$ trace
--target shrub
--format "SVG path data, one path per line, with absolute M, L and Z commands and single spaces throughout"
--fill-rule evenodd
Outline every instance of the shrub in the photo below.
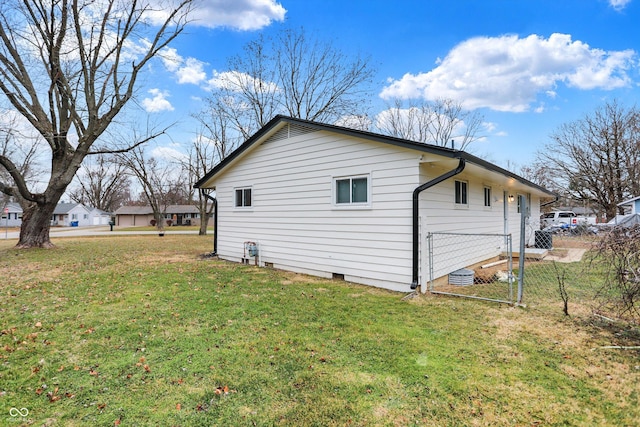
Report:
M 640 318 L 640 309 L 638 305 L 640 298 L 640 225 L 635 225 L 631 227 L 615 227 L 600 240 L 596 246 L 596 260 L 604 275 L 604 283 L 598 294 L 605 308 L 616 311 L 616 315 Z

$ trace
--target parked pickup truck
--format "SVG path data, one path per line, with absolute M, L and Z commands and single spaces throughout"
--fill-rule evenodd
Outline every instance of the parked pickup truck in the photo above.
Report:
M 541 228 L 545 228 L 555 226 L 568 225 L 566 226 L 584 225 L 588 224 L 588 219 L 585 217 L 579 216 L 572 211 L 552 211 L 554 212 L 546 213 L 541 215 Z

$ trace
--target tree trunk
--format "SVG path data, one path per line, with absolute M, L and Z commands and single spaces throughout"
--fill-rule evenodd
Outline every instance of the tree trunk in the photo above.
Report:
M 199 235 L 205 235 L 207 234 L 207 230 L 209 218 L 208 213 L 207 215 L 206 211 L 204 216 L 201 215 L 201 218 L 199 231 Z
M 18 248 L 32 248 L 36 247 L 43 248 L 52 248 L 56 246 L 51 243 L 49 235 L 51 221 L 58 199 L 54 199 L 41 204 L 31 203 L 25 209 L 23 206 L 23 214 L 19 240 L 16 246 Z

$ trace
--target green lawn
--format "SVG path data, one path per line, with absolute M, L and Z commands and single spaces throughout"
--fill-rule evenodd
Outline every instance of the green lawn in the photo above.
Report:
M 93 426 L 245 426 L 318 426 L 587 425 L 632 426 L 640 419 L 640 351 L 632 349 L 605 349 L 605 345 L 638 345 L 640 333 L 630 326 L 606 327 L 589 317 L 564 318 L 561 314 L 478 301 L 428 296 L 402 300 L 403 295 L 362 286 L 201 258 L 211 247 L 211 236 L 171 235 L 54 239 L 58 249 L 18 251 L 11 248 L 15 241 L 0 241 L 0 425 Z

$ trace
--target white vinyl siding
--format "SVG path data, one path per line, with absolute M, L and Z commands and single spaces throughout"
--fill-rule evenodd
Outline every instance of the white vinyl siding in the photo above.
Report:
M 218 252 L 222 258 L 237 260 L 243 255 L 243 241 L 259 241 L 261 262 L 273 263 L 274 267 L 329 277 L 334 273 L 341 274 L 348 280 L 407 291 L 411 282 L 411 193 L 418 183 L 418 157 L 415 152 L 383 144 L 375 144 L 326 132 L 314 132 L 257 146 L 247 157 L 216 179 L 219 212 L 218 225 Z M 371 209 L 336 209 L 334 183 L 341 178 L 362 178 L 367 177 L 366 205 L 376 206 L 375 212 Z M 235 188 L 252 187 L 252 208 L 250 212 L 235 208 Z M 363 182 L 356 181 L 355 202 L 362 203 L 364 196 L 361 192 Z
M 484 208 L 485 188 L 489 186 L 486 180 L 481 180 L 469 172 L 465 171 L 451 180 L 468 181 L 468 209 L 452 209 L 451 197 L 454 190 L 451 181 L 445 181 L 424 191 L 420 196 L 421 228 L 421 246 L 427 254 L 426 236 L 428 232 L 441 232 L 471 234 L 505 234 L 505 223 L 503 203 L 507 203 L 507 232 L 512 235 L 512 249 L 518 251 L 520 226 L 520 215 L 517 211 L 517 201 L 510 202 L 501 198 L 497 201 L 492 201 L 492 209 Z M 447 274 L 456 269 L 468 267 L 474 260 L 496 256 L 502 252 L 503 247 L 471 247 L 462 245 L 456 253 L 457 261 L 452 271 L 433 271 L 436 278 Z M 526 225 L 526 244 L 533 244 L 535 230 L 539 228 L 539 198 L 532 198 L 531 216 Z M 446 168 L 423 167 L 421 181 L 425 182 L 451 170 Z M 508 189 L 508 180 L 503 180 L 490 184 L 493 193 L 502 195 L 503 189 L 507 189 L 507 194 L 516 194 L 516 192 Z M 426 256 L 421 259 L 421 284 L 425 281 L 428 266 Z M 436 258 L 433 266 L 452 265 L 447 258 L 445 263 Z M 444 257 L 450 258 L 452 254 L 445 254 Z
M 416 187 L 456 167 L 452 160 L 434 156 L 432 163 L 421 161 L 419 152 L 388 144 L 360 139 L 326 131 L 293 134 L 277 131 L 278 138 L 255 144 L 239 159 L 216 177 L 214 181 L 218 202 L 218 255 L 224 259 L 240 261 L 244 254 L 244 241 L 258 242 L 259 248 L 259 262 L 281 269 L 331 278 L 333 274 L 344 275 L 345 280 L 408 292 L 412 279 L 412 193 Z M 483 187 L 490 183 L 497 195 L 507 188 L 505 179 L 495 183 L 476 177 L 468 165 L 463 173 L 420 193 L 421 238 L 429 231 L 446 231 L 474 233 L 503 233 L 505 226 L 501 200 L 495 203 L 493 209 L 484 209 Z M 342 209 L 337 202 L 336 183 L 343 179 L 350 179 L 349 200 L 354 203 L 353 179 L 367 177 L 367 208 L 357 208 L 346 202 Z M 455 209 L 454 180 L 466 182 L 467 209 Z M 251 209 L 236 208 L 236 189 L 251 188 Z M 363 197 L 356 187 L 356 203 L 362 203 Z M 421 257 L 425 256 L 427 247 L 421 246 Z M 515 206 L 509 221 L 515 221 Z

